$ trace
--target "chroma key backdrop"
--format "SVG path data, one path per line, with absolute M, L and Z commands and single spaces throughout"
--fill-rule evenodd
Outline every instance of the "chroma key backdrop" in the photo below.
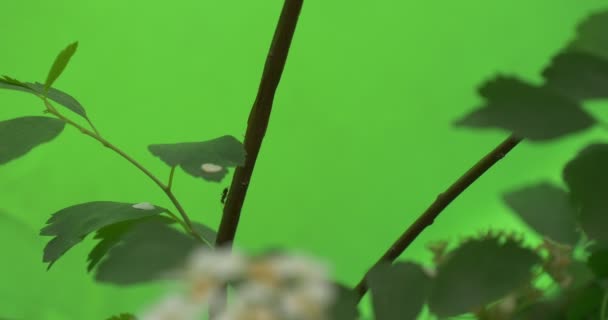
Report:
M 247 189 L 234 246 L 251 256 L 275 248 L 301 251 L 329 263 L 333 279 L 352 288 L 413 221 L 455 181 L 510 134 L 500 129 L 474 130 L 454 123 L 484 103 L 478 91 L 480 85 L 500 74 L 538 84 L 551 58 L 576 35 L 577 25 L 593 13 L 608 7 L 604 0 L 420 1 L 336 1 L 304 0 L 264 139 Z M 44 84 L 58 53 L 77 41 L 77 49 L 52 87 L 71 94 L 82 105 L 98 133 L 164 182 L 171 176 L 171 194 L 178 196 L 189 217 L 218 231 L 225 202 L 229 203 L 241 187 L 230 187 L 237 162 L 216 167 L 210 162 L 205 173 L 228 169 L 222 180 L 195 178 L 184 169 L 171 170 L 162 149 L 147 146 L 209 140 L 229 135 L 242 143 L 284 0 L 192 1 L 92 0 L 20 1 L 0 0 L 0 75 L 6 88 L 12 80 Z M 52 214 L 76 204 L 105 201 L 176 208 L 166 192 L 124 158 L 68 124 L 56 140 L 36 146 L 24 156 L 0 165 L 0 319 L 31 320 L 102 320 L 125 312 L 137 314 L 176 286 L 158 281 L 126 286 L 96 282 L 94 272 L 87 274 L 87 255 L 98 242 L 91 234 L 49 267 L 43 261 L 43 250 L 52 237 L 40 234 Z M 455 199 L 399 258 L 431 268 L 433 255 L 427 244 L 447 239 L 456 244 L 467 236 L 492 229 L 524 233 L 526 243 L 539 244 L 540 236 L 504 202 L 503 193 L 545 180 L 563 186 L 562 169 L 584 146 L 606 135 L 596 127 L 550 143 L 522 142 Z M 14 90 L 0 90 L 0 121 L 29 116 L 48 116 L 45 105 L 34 95 Z M 26 134 L 16 130 L 0 136 L 0 158 L 14 151 L 2 149 Z M 605 103 L 585 103 L 585 109 L 599 119 L 608 115 Z M 372 302 L 367 294 L 360 305 L 362 319 L 373 319 Z M 64 108 L 59 109 L 83 126 L 88 122 Z M 426 306 L 417 319 L 434 319 Z

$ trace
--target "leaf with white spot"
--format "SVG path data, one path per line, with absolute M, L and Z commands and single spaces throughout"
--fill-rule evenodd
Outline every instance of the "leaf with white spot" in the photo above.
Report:
M 82 241 L 88 234 L 110 225 L 120 222 L 154 216 L 166 211 L 166 209 L 160 207 L 150 210 L 143 210 L 135 208 L 133 203 L 124 203 L 105 201 L 96 201 L 76 205 L 65 208 L 53 214 L 51 218 L 47 221 L 47 225 L 41 230 L 40 234 L 46 236 L 56 236 L 48 242 L 44 250 L 43 262 L 48 262 L 50 267 L 66 252 L 75 245 Z
M 149 151 L 154 155 L 158 157 L 170 167 L 180 166 L 185 172 L 194 177 L 201 177 L 206 180 L 210 181 L 219 182 L 224 178 L 227 173 L 227 167 L 233 167 L 240 166 L 244 164 L 246 154 L 244 149 L 242 143 L 232 136 L 226 135 L 218 138 L 201 142 L 192 142 L 172 144 L 155 144 L 148 147 Z
M 31 116 L 17 118 L 0 122 L 0 165 L 5 164 L 28 153 L 34 148 L 42 144 L 49 142 L 58 136 L 63 130 L 65 125 L 63 121 L 49 117 L 37 116 Z
M 156 208 L 151 203 L 147 202 L 142 202 L 144 203 L 139 203 L 132 206 L 134 208 L 144 210 L 153 210 Z

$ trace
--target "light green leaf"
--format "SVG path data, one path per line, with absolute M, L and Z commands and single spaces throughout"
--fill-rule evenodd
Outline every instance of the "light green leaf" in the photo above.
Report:
M 66 47 L 56 58 L 48 74 L 44 85 L 45 91 L 50 89 L 55 81 L 62 73 L 69 62 L 74 53 L 75 53 L 78 46 L 78 42 L 74 42 Z
M 458 126 L 463 126 L 475 128 L 498 128 L 506 130 L 519 137 L 535 141 L 547 141 L 583 131 L 593 126 L 596 122 L 579 104 L 555 93 L 548 89 L 533 86 L 515 78 L 499 76 L 493 80 L 486 83 L 480 88 L 479 92 L 486 100 L 485 106 L 472 112 L 454 123 Z
M 438 266 L 437 275 L 433 283 L 428 303 L 432 312 L 441 317 L 448 317 L 463 314 L 500 299 L 510 292 L 530 281 L 532 274 L 532 267 L 540 263 L 541 259 L 534 251 L 521 247 L 519 243 L 508 239 L 503 243 L 498 239 L 491 238 L 480 240 L 469 240 L 447 255 L 447 259 Z
M 184 266 L 192 252 L 199 246 L 203 245 L 192 237 L 181 232 L 163 222 L 156 220 L 141 221 L 141 223 L 135 225 L 123 236 L 121 241 L 110 249 L 104 260 L 100 262 L 97 268 L 95 279 L 100 282 L 109 283 L 117 285 L 129 285 L 170 278 L 173 272 L 177 271 Z
M 0 165 L 5 164 L 13 160 L 25 155 L 34 148 L 42 144 L 49 142 L 59 135 L 63 130 L 65 125 L 63 121 L 49 117 L 37 116 L 29 116 L 12 119 L 0 122 Z
M 40 233 L 42 235 L 55 237 L 48 242 L 44 250 L 43 262 L 49 262 L 49 268 L 66 252 L 72 247 L 80 242 L 90 233 L 110 225 L 120 222 L 154 216 L 166 211 L 166 209 L 159 207 L 149 208 L 138 204 L 103 201 L 95 201 L 71 206 L 54 213 Z
M 531 186 L 526 187 L 506 193 L 503 197 L 504 202 L 523 219 L 523 221 L 541 235 L 547 236 L 557 242 L 564 244 L 576 245 L 580 237 L 577 227 L 577 211 L 575 207 L 571 202 L 568 192 L 558 187 L 546 182 L 542 182 Z
M 187 174 L 196 177 L 200 177 L 209 181 L 220 182 L 227 173 L 227 167 L 232 167 L 244 165 L 246 155 L 242 143 L 232 136 L 226 135 L 218 138 L 201 142 L 194 142 L 171 144 L 155 144 L 148 147 L 149 151 L 154 155 L 158 157 L 170 167 L 180 166 Z
M 397 262 L 393 264 L 387 262 L 378 265 L 371 270 L 367 277 L 367 283 L 371 292 L 372 304 L 376 320 L 406 320 L 410 319 L 415 320 L 421 311 L 430 292 L 431 284 L 431 280 L 419 265 L 411 262 Z

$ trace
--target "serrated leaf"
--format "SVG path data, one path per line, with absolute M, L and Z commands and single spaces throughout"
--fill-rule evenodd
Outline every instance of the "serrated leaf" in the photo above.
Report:
M 546 88 L 568 97 L 576 101 L 582 101 L 590 99 L 604 98 L 608 98 L 608 60 L 603 59 L 586 53 L 578 52 L 566 52 L 558 55 L 553 59 L 551 65 L 544 70 L 542 74 L 546 80 L 545 84 Z
M 542 261 L 534 251 L 521 247 L 518 243 L 507 239 L 503 245 L 496 239 L 484 239 L 482 240 L 471 240 L 461 245 L 450 253 L 445 261 L 437 267 L 437 275 L 434 279 L 428 303 L 432 312 L 441 317 L 446 317 L 459 315 L 500 299 L 510 292 L 524 284 L 531 279 L 531 268 Z
M 241 142 L 229 134 L 218 138 L 201 142 L 192 142 L 172 144 L 155 144 L 148 147 L 149 151 L 154 155 L 158 157 L 170 167 L 180 166 L 185 172 L 195 177 L 201 177 L 206 180 L 217 182 L 221 181 L 227 173 L 227 167 L 243 166 L 245 159 L 245 151 Z
M 338 283 L 335 286 L 336 296 L 332 303 L 330 303 L 329 310 L 330 320 L 355 320 L 359 319 L 358 300 L 357 294 L 350 288 L 342 284 Z
M 74 42 L 66 47 L 56 58 L 48 74 L 44 85 L 45 91 L 51 88 L 56 79 L 60 76 L 69 62 L 74 53 L 75 53 L 78 46 L 78 42 Z
M 569 45 L 567 49 L 569 51 L 586 52 L 601 58 L 608 59 L 608 35 L 605 30 L 608 30 L 608 10 L 602 10 L 591 15 L 577 26 L 577 34 L 574 40 Z
M 431 280 L 419 265 L 411 262 L 397 262 L 393 264 L 388 262 L 379 264 L 370 271 L 367 277 L 367 284 L 370 289 L 373 309 L 376 320 L 406 320 L 411 319 L 415 320 L 423 307 L 430 291 L 431 285 Z
M 137 320 L 137 319 L 133 314 L 127 313 L 123 313 L 109 318 L 106 320 Z
M 577 231 L 576 209 L 571 202 L 569 195 L 565 190 L 546 182 L 542 182 L 537 184 L 506 193 L 503 197 L 504 202 L 523 219 L 523 221 L 540 234 L 546 236 L 559 243 L 566 244 L 576 245 L 581 235 Z
M 136 204 L 105 201 L 95 201 L 71 206 L 54 213 L 40 233 L 42 235 L 55 237 L 48 242 L 44 250 L 43 262 L 49 262 L 49 268 L 66 252 L 75 245 L 82 241 L 88 234 L 107 226 L 120 222 L 158 215 L 167 210 L 161 207 L 157 207 L 151 210 L 143 210 L 132 207 Z
M 157 220 L 149 220 L 136 225 L 122 237 L 122 241 L 110 249 L 105 258 L 98 265 L 95 278 L 97 281 L 119 285 L 130 285 L 163 279 L 170 277 L 172 273 L 183 267 L 190 255 L 200 243 L 191 237 Z
M 486 83 L 480 88 L 479 92 L 486 100 L 485 106 L 470 113 L 461 119 L 455 122 L 455 126 L 463 126 L 475 128 L 498 128 L 506 130 L 517 136 L 534 141 L 547 141 L 586 130 L 595 124 L 595 119 L 585 112 L 579 104 L 555 93 L 545 88 L 533 86 L 515 78 L 502 76 L 498 76 L 493 80 Z
M 88 256 L 89 263 L 87 269 L 88 273 L 97 265 L 110 249 L 120 242 L 123 236 L 133 228 L 137 224 L 147 221 L 155 220 L 169 224 L 176 222 L 169 218 L 161 216 L 151 216 L 144 218 L 124 221 L 103 227 L 96 232 L 94 239 L 100 240 L 97 244 L 91 251 Z
M 64 122 L 58 119 L 40 116 L 29 116 L 12 119 L 0 122 L 0 165 L 5 164 L 11 161 L 27 154 L 34 148 L 42 144 L 49 142 L 58 136 L 63 130 L 65 126 Z
M 602 250 L 594 251 L 590 256 L 587 263 L 589 267 L 598 278 L 608 278 L 608 252 L 607 248 Z

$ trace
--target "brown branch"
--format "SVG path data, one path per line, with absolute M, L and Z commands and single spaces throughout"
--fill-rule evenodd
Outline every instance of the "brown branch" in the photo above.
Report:
M 259 152 L 268 125 L 275 93 L 280 81 L 303 2 L 303 0 L 285 0 L 266 60 L 257 95 L 248 119 L 248 124 L 244 140 L 244 146 L 246 153 L 246 159 L 244 165 L 236 168 L 225 203 L 216 241 L 216 246 L 231 246 L 235 237 L 244 201 Z M 209 318 L 213 320 L 218 313 L 225 308 L 227 294 L 225 288 L 220 294 L 218 304 L 209 311 Z
M 514 136 L 510 136 L 499 145 L 480 160 L 444 192 L 440 194 L 437 198 L 418 218 L 393 244 L 384 254 L 372 267 L 372 268 L 383 262 L 392 262 L 397 259 L 426 227 L 430 226 L 441 212 L 456 198 L 474 182 L 516 146 L 522 140 Z M 353 289 L 357 294 L 360 301 L 367 291 L 366 276 Z
M 217 246 L 230 244 L 234 239 L 240 216 L 241 211 L 255 164 L 269 120 L 275 93 L 279 83 L 284 68 L 292 38 L 294 33 L 301 8 L 304 0 L 285 0 L 284 4 L 266 61 L 259 89 L 248 120 L 248 125 L 244 141 L 244 147 L 247 154 L 244 166 L 236 168 L 225 204 L 216 242 Z

